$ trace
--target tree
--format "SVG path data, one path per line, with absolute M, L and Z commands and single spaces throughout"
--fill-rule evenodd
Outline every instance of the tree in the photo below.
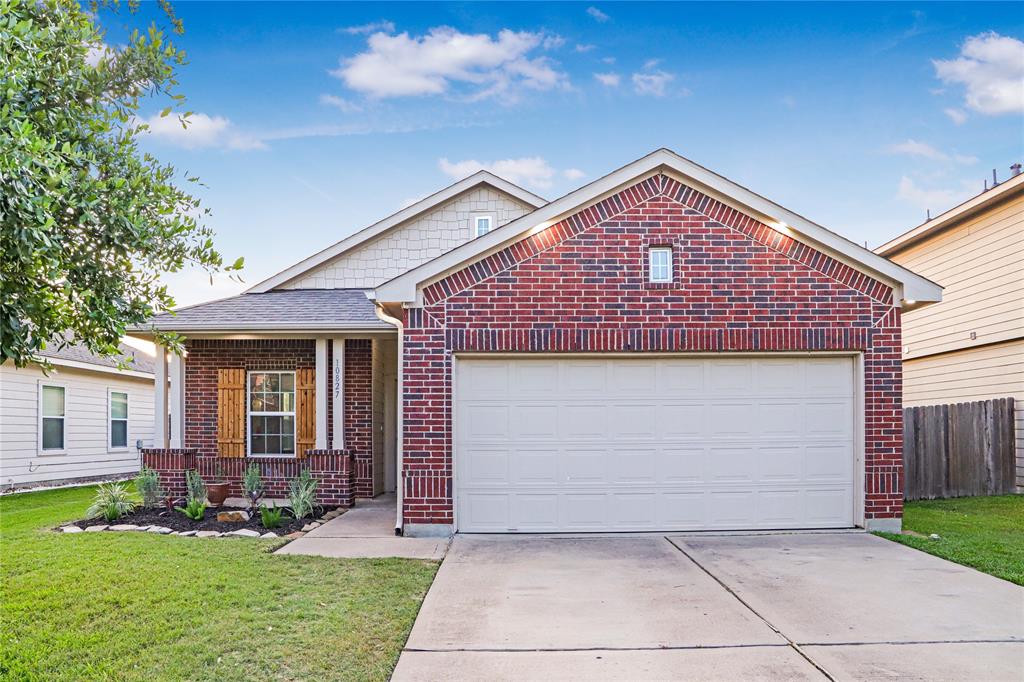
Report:
M 204 223 L 210 212 L 182 187 L 198 182 L 139 149 L 138 139 L 145 129 L 137 115 L 143 97 L 163 99 L 165 116 L 181 108 L 183 97 L 176 92 L 175 69 L 186 63 L 184 55 L 154 24 L 144 33 L 134 32 L 124 47 L 106 47 L 96 18 L 99 9 L 117 10 L 116 4 L 91 5 L 87 10 L 73 0 L 0 0 L 0 252 L 0 362 L 11 360 L 17 367 L 41 361 L 36 353 L 50 343 L 81 343 L 99 355 L 114 355 L 125 329 L 175 305 L 159 276 L 195 265 L 211 273 L 240 270 L 242 258 L 228 265 L 214 248 L 212 230 Z M 178 336 L 160 333 L 159 340 L 173 348 L 181 348 Z M 163 5 L 175 33 L 182 27 L 168 4 Z

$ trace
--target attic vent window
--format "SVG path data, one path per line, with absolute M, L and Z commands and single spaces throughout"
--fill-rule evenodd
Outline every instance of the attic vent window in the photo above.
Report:
M 473 237 L 479 237 L 485 235 L 493 229 L 493 217 L 489 215 L 478 215 L 473 218 Z
M 652 283 L 665 283 L 672 282 L 672 247 L 651 247 L 648 252 L 649 280 Z

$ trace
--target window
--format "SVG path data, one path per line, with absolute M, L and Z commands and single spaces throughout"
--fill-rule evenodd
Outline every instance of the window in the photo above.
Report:
M 62 452 L 65 447 L 65 387 L 57 385 L 46 385 L 40 384 L 40 424 L 39 428 L 41 451 Z
M 493 223 L 493 219 L 492 216 L 486 215 L 474 216 L 474 236 L 479 237 L 491 231 Z
M 672 247 L 651 247 L 649 250 L 649 281 L 653 283 L 666 283 L 672 281 Z
M 295 455 L 295 372 L 250 372 L 248 381 L 249 433 L 249 454 L 254 455 Z
M 126 449 L 128 445 L 128 392 L 110 390 L 108 394 L 109 438 L 109 449 Z

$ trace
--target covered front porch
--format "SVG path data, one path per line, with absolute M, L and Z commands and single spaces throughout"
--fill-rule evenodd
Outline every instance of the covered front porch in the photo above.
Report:
M 184 334 L 184 354 L 157 352 L 153 447 L 143 449 L 143 463 L 159 472 L 164 488 L 173 496 L 185 495 L 185 470 L 196 470 L 207 481 L 228 481 L 232 497 L 241 495 L 241 473 L 254 462 L 258 464 L 269 498 L 286 498 L 290 480 L 307 468 L 318 481 L 317 502 L 326 507 L 351 507 L 357 500 L 397 491 L 397 329 L 376 315 L 372 304 L 361 290 L 296 290 L 244 295 L 186 309 L 153 320 L 157 329 Z

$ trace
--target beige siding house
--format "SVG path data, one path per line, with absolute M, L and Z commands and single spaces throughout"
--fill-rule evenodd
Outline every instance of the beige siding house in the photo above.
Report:
M 1019 174 L 878 248 L 876 252 L 944 286 L 942 302 L 903 313 L 904 405 L 908 407 L 1011 397 L 1016 401 L 1017 475 L 1018 489 L 1024 487 L 1024 175 Z
M 131 474 L 139 469 L 138 440 L 149 447 L 152 443 L 154 412 L 153 356 L 143 351 L 122 346 L 122 351 L 130 362 L 130 369 L 119 369 L 115 361 L 94 356 L 82 347 L 72 345 L 59 349 L 52 347 L 43 352 L 54 368 L 47 374 L 37 367 L 16 368 L 8 362 L 0 366 L 0 490 L 108 478 Z

